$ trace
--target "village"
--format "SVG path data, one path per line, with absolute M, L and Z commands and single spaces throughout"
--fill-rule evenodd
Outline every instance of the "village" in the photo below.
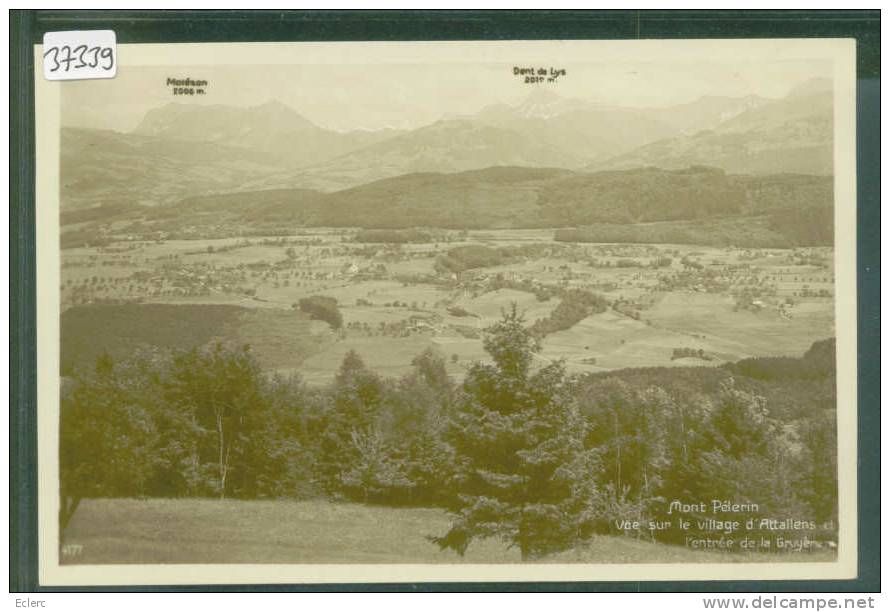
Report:
M 567 290 L 580 290 L 602 297 L 609 311 L 588 316 L 569 329 L 556 331 L 544 337 L 541 359 L 564 359 L 575 371 L 592 371 L 637 365 L 675 365 L 688 362 L 716 362 L 770 353 L 765 346 L 797 348 L 832 334 L 833 292 L 833 261 L 831 248 L 749 249 L 670 245 L 554 243 L 551 230 L 438 231 L 433 242 L 373 243 L 356 240 L 360 230 L 318 228 L 281 236 L 178 240 L 157 237 L 147 240 L 121 234 L 105 245 L 62 250 L 62 308 L 107 304 L 228 304 L 254 309 L 296 309 L 300 300 L 314 295 L 333 298 L 342 316 L 342 327 L 325 331 L 322 354 L 296 356 L 292 368 L 320 381 L 331 377 L 337 356 L 371 338 L 389 338 L 381 362 L 397 373 L 410 365 L 409 353 L 430 345 L 445 352 L 454 368 L 483 357 L 480 332 L 514 301 L 523 310 L 529 325 L 550 316 Z

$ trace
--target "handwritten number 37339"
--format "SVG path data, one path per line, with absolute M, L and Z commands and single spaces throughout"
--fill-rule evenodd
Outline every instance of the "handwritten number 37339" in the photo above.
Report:
M 105 47 L 81 45 L 74 47 L 66 45 L 60 47 L 52 47 L 43 53 L 44 58 L 52 56 L 53 65 L 48 71 L 55 72 L 62 69 L 66 72 L 72 69 L 89 68 L 98 68 L 110 71 L 114 64 L 114 55 L 112 47 Z

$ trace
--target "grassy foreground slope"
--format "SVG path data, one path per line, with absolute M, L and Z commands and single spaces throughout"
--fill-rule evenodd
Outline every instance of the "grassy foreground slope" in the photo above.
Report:
M 63 558 L 63 562 L 84 564 L 147 563 L 520 563 L 519 550 L 507 549 L 501 542 L 488 540 L 471 546 L 463 558 L 450 551 L 441 551 L 425 537 L 445 533 L 450 521 L 442 509 L 390 508 L 322 501 L 248 501 L 197 499 L 92 499 L 83 502 L 65 532 L 64 543 L 83 546 L 81 555 Z M 583 546 L 542 560 L 551 563 L 660 563 L 796 561 L 828 561 L 833 553 L 816 553 L 786 557 L 762 554 L 744 555 L 692 550 L 677 546 L 654 544 L 626 537 L 598 536 Z

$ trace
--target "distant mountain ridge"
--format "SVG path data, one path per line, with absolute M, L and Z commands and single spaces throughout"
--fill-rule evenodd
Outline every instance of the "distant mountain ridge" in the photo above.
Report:
M 780 172 L 831 174 L 831 166 L 825 162 L 833 146 L 829 112 L 819 87 L 810 87 L 820 96 L 820 104 L 808 108 L 789 98 L 774 100 L 757 97 L 706 96 L 685 104 L 662 108 L 626 108 L 564 98 L 543 89 L 534 90 L 517 105 L 495 104 L 470 115 L 451 117 L 302 169 L 297 173 L 278 175 L 249 184 L 250 189 L 301 187 L 332 191 L 414 172 L 455 172 L 497 166 L 519 165 L 591 170 L 617 169 L 650 166 L 679 169 L 695 165 L 709 165 L 740 173 L 766 174 Z M 738 137 L 724 136 L 715 143 L 706 137 L 709 129 L 722 136 L 724 127 L 728 133 L 746 132 Z M 747 125 L 757 117 L 774 117 L 761 125 Z M 800 132 L 811 131 L 811 138 L 800 139 Z
M 341 155 L 396 135 L 398 131 L 392 130 L 339 132 L 320 127 L 279 101 L 271 101 L 261 105 L 250 107 L 238 107 L 219 105 L 197 105 L 172 103 L 148 112 L 132 134 L 163 139 L 210 143 L 244 148 L 279 155 L 281 166 L 299 167 Z
M 701 165 L 714 166 L 735 174 L 764 175 L 782 173 L 831 175 L 833 150 L 831 82 L 814 81 L 798 85 L 785 99 L 769 100 L 752 96 L 738 98 L 711 96 L 666 108 L 623 108 L 561 97 L 546 89 L 535 89 L 518 104 L 489 106 L 472 115 L 449 118 L 409 131 L 392 130 L 337 132 L 320 127 L 279 101 L 251 107 L 173 103 L 150 111 L 132 133 L 63 128 L 61 145 L 62 205 L 65 209 L 128 204 L 158 206 L 201 195 L 300 188 L 333 193 L 390 178 L 419 173 L 456 173 L 495 167 L 537 167 L 589 172 L 651 167 L 678 170 Z
M 438 122 L 380 142 L 294 173 L 281 175 L 253 183 L 249 187 L 255 189 L 280 186 L 296 187 L 301 186 L 327 191 L 335 191 L 405 174 L 437 172 L 452 173 L 498 166 L 551 167 L 575 168 L 584 164 L 585 158 L 574 155 L 565 149 L 517 130 L 489 125 L 462 119 L 452 119 Z
M 275 155 L 255 150 L 197 141 L 175 140 L 101 130 L 62 128 L 60 132 L 60 197 L 62 210 L 127 205 L 160 206 L 174 203 L 188 196 L 240 190 L 243 184 L 253 179 L 284 171 Z
M 590 159 L 605 159 L 665 137 L 678 135 L 691 129 L 699 130 L 710 128 L 747 110 L 768 104 L 769 100 L 753 96 L 738 98 L 722 96 L 705 96 L 687 103 L 660 108 L 623 107 L 563 98 L 545 90 L 533 91 L 522 103 L 514 107 L 503 104 L 487 107 L 472 117 L 475 121 L 520 129 L 540 130 L 539 136 L 572 148 L 581 145 L 576 155 Z
M 183 140 L 221 143 L 229 145 L 249 145 L 260 149 L 265 143 L 262 138 L 267 138 L 275 131 L 289 133 L 321 129 L 280 102 L 271 102 L 257 106 L 244 108 L 224 105 L 199 105 L 174 102 L 149 111 L 132 133 L 139 135 Z
M 717 124 L 712 128 L 662 139 L 610 159 L 585 166 L 589 170 L 619 169 L 653 165 L 669 169 L 677 169 L 699 164 L 713 165 L 734 173 L 763 174 L 777 172 L 786 172 L 828 175 L 833 174 L 833 96 L 830 82 L 820 79 L 805 83 L 791 91 L 785 98 L 753 106 Z

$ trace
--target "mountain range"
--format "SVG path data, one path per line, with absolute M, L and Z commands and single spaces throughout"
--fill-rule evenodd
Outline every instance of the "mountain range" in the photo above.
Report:
M 495 166 L 555 167 L 591 170 L 645 166 L 677 168 L 703 164 L 723 167 L 708 148 L 698 152 L 687 146 L 676 153 L 676 158 L 656 159 L 646 155 L 646 147 L 656 143 L 683 142 L 693 130 L 714 129 L 733 121 L 744 121 L 747 116 L 782 102 L 751 96 L 737 98 L 708 96 L 689 103 L 663 108 L 637 108 L 612 106 L 564 98 L 543 89 L 537 89 L 516 105 L 499 104 L 487 107 L 472 115 L 447 117 L 433 124 L 403 133 L 298 171 L 274 175 L 246 185 L 250 189 L 301 187 L 332 191 L 412 172 L 457 172 Z M 762 170 L 769 173 L 778 171 L 827 173 L 824 167 L 806 164 L 784 167 L 780 162 Z M 831 151 L 831 130 L 820 143 L 824 150 Z M 830 109 L 820 109 L 830 123 Z M 794 134 L 799 128 L 791 124 L 786 130 Z M 746 135 L 738 139 L 743 150 Z M 772 146 L 781 153 L 781 141 Z M 737 171 L 737 165 L 727 165 L 726 169 Z
M 656 141 L 601 163 L 590 164 L 589 169 L 625 168 L 652 165 L 667 168 L 681 168 L 704 163 L 722 168 L 730 172 L 758 174 L 776 172 L 791 172 L 828 175 L 833 173 L 833 101 L 830 82 L 818 80 L 809 82 L 791 92 L 787 97 L 765 104 L 757 104 L 745 111 L 718 123 L 714 127 Z
M 262 105 L 244 108 L 220 105 L 195 105 L 172 103 L 148 112 L 132 134 L 140 136 L 152 137 L 167 141 L 199 142 L 241 148 L 276 155 L 280 165 L 287 167 L 301 167 L 344 154 L 396 135 L 398 131 L 392 130 L 339 132 L 320 127 L 300 115 L 294 110 L 278 101 L 272 101 Z
M 620 107 L 561 97 L 545 89 L 535 89 L 516 105 L 498 104 L 465 116 L 450 116 L 417 129 L 339 132 L 318 126 L 279 101 L 253 107 L 171 104 L 150 111 L 132 133 L 63 127 L 61 138 L 61 197 L 63 210 L 131 207 L 206 206 L 232 202 L 256 219 L 277 218 L 338 225 L 342 222 L 374 224 L 372 217 L 388 210 L 400 216 L 399 224 L 463 226 L 466 214 L 497 226 L 516 226 L 514 209 L 534 215 L 528 223 L 568 225 L 602 221 L 628 223 L 667 218 L 664 211 L 718 206 L 706 215 L 730 213 L 715 204 L 689 204 L 705 197 L 724 199 L 750 211 L 777 189 L 793 204 L 816 188 L 821 203 L 832 168 L 832 96 L 829 82 L 816 80 L 800 86 L 781 99 L 712 96 L 664 108 Z M 699 166 L 714 167 L 716 171 L 660 172 L 654 168 L 681 171 Z M 757 189 L 758 175 L 773 187 Z M 769 179 L 781 174 L 814 175 Z M 658 199 L 659 188 L 674 199 Z

